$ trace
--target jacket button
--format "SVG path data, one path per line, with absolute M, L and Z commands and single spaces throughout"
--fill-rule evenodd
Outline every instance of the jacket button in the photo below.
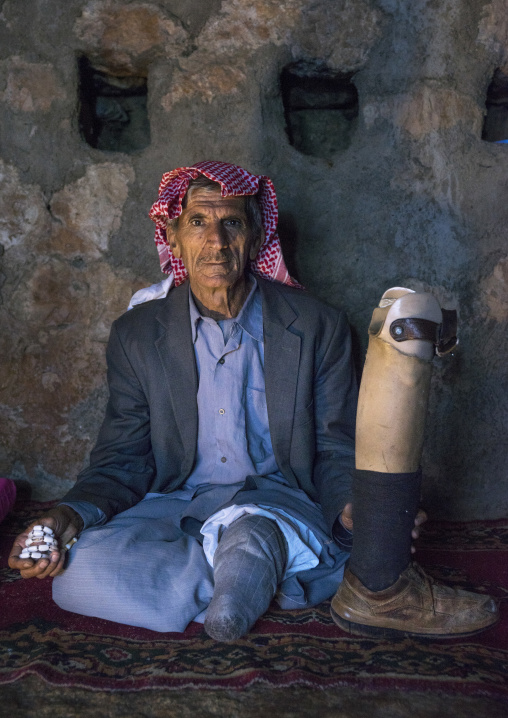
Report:
M 222 463 L 226 463 L 227 459 L 226 457 L 221 457 L 221 461 Z

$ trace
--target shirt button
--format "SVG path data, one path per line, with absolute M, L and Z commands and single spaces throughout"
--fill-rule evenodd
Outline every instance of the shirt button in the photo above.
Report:
M 221 461 L 222 463 L 226 463 L 227 460 L 226 457 L 221 457 Z
M 225 363 L 225 359 L 223 357 L 219 359 L 218 363 L 222 365 Z
M 225 413 L 225 409 L 221 408 L 220 410 L 219 408 L 219 413 L 220 415 L 224 415 Z

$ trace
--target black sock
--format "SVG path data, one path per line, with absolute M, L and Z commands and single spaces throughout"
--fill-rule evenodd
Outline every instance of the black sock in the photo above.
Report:
M 371 591 L 380 591 L 394 584 L 403 570 L 407 569 L 411 556 L 411 536 L 420 496 L 421 472 L 394 474 L 360 470 L 355 470 L 353 484 L 353 544 L 349 567 L 353 574 Z

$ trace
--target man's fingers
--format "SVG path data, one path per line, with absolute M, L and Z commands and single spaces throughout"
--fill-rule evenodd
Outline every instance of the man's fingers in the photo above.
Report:
M 20 561 L 25 565 L 23 568 L 20 568 L 20 573 L 23 579 L 27 579 L 36 577 L 40 574 L 44 567 L 44 563 L 41 564 L 40 562 L 32 559 L 28 559 Z M 45 563 L 48 559 L 42 559 Z
M 71 525 L 62 535 L 58 540 L 60 549 L 65 549 L 67 544 L 73 543 L 73 539 L 77 536 L 77 532 L 76 527 Z
M 50 559 L 42 558 L 38 560 L 37 559 L 36 568 L 38 572 L 35 575 L 35 577 L 40 579 L 45 578 L 47 574 L 47 570 L 50 565 Z
M 16 562 L 9 560 L 9 566 L 15 570 L 19 570 L 21 575 L 24 578 L 31 576 L 26 575 L 33 569 L 35 565 L 35 561 L 31 559 L 18 559 Z
M 427 521 L 428 517 L 426 512 L 422 509 L 420 509 L 417 514 L 415 520 L 415 526 L 420 526 L 422 525 Z
M 54 577 L 60 574 L 64 570 L 64 566 L 66 558 L 66 550 L 60 552 L 59 560 L 54 567 L 53 566 L 49 575 L 50 577 Z
M 423 509 L 419 509 L 415 518 L 414 524 L 414 528 L 412 529 L 411 534 L 412 539 L 416 540 L 419 538 L 421 526 L 427 521 L 428 517 L 426 513 Z M 411 553 L 414 554 L 415 552 L 415 548 L 412 544 L 411 549 Z
M 28 538 L 28 532 L 26 532 L 17 536 L 15 540 L 9 556 L 8 563 L 9 567 L 15 569 L 20 570 L 26 562 L 28 560 L 23 560 L 19 558 L 19 557 L 25 546 L 26 539 Z
M 64 563 L 66 552 L 54 551 L 48 558 L 44 557 L 37 560 L 31 559 L 19 559 L 15 562 L 13 561 L 11 567 L 19 570 L 22 577 L 27 579 L 32 578 L 38 578 L 42 579 L 57 575 L 62 569 Z
M 428 517 L 426 513 L 423 509 L 420 509 L 417 514 L 415 518 L 414 524 L 414 528 L 412 530 L 411 535 L 413 539 L 418 539 L 420 535 L 420 527 L 427 521 Z
M 353 503 L 349 503 L 345 505 L 340 517 L 341 522 L 345 528 L 352 532 L 353 528 Z
M 52 551 L 49 558 L 42 558 L 38 560 L 38 566 L 40 570 L 36 577 L 42 579 L 53 575 L 60 562 L 61 557 L 63 552 L 59 551 Z

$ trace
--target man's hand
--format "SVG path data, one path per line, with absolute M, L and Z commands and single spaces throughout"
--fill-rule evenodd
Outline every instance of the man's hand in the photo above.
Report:
M 349 531 L 353 531 L 353 504 L 348 502 L 345 506 L 340 516 L 340 520 L 344 527 Z
M 353 532 L 353 503 L 347 503 L 341 514 L 340 520 L 345 528 Z M 414 540 L 419 538 L 421 526 L 427 521 L 428 517 L 426 513 L 423 509 L 419 509 L 415 518 L 414 527 L 412 530 L 411 535 Z M 411 545 L 411 553 L 415 553 L 415 547 Z
M 65 545 L 83 529 L 83 522 L 80 516 L 68 506 L 62 505 L 50 510 L 45 514 L 32 522 L 15 540 L 9 558 L 9 567 L 19 570 L 23 578 L 30 578 L 34 577 L 41 578 L 57 576 L 63 569 L 66 552 Z M 49 558 L 42 558 L 38 560 L 18 558 L 25 547 L 28 535 L 35 525 L 47 526 L 52 529 L 59 544 L 59 550 L 52 551 Z
M 423 509 L 419 509 L 415 518 L 414 527 L 411 533 L 412 538 L 415 540 L 419 538 L 420 532 L 420 527 L 427 521 L 428 517 L 426 513 Z M 412 544 L 411 549 L 411 553 L 415 553 L 415 548 Z

